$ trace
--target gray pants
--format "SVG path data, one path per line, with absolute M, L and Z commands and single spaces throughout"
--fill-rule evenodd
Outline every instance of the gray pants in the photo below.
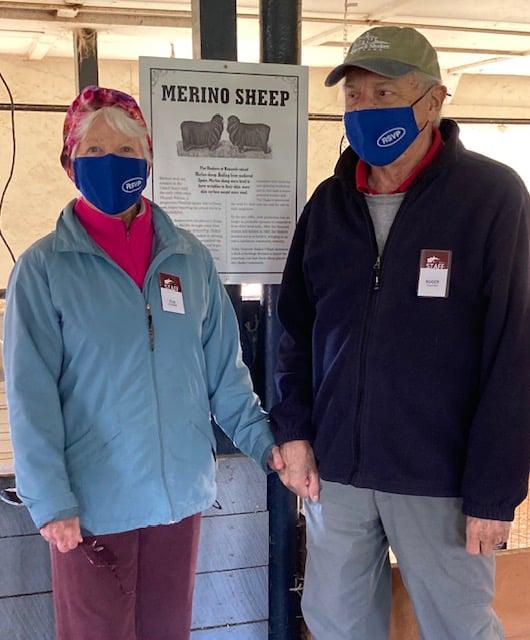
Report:
M 494 590 L 495 563 L 493 558 L 469 555 L 465 550 L 465 518 L 461 511 L 461 500 L 456 498 L 438 498 L 398 495 L 322 481 L 321 501 L 315 504 L 305 501 L 307 525 L 307 557 L 302 608 L 305 620 L 314 640 L 388 640 L 391 599 L 391 575 L 388 551 L 390 545 L 397 558 L 404 583 L 412 601 L 423 640 L 502 640 L 504 636 L 501 625 L 491 606 Z

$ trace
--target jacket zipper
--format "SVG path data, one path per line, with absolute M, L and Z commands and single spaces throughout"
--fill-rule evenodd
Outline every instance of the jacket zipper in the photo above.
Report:
M 150 304 L 146 302 L 146 309 L 147 321 L 148 331 L 150 350 L 154 352 L 155 342 L 155 334 L 153 320 L 152 309 Z
M 364 202 L 363 203 L 363 210 L 368 227 L 372 246 L 376 249 L 376 260 L 372 268 L 366 311 L 364 319 L 361 337 L 360 363 L 359 368 L 357 405 L 355 415 L 352 459 L 354 459 L 350 482 L 353 483 L 356 474 L 360 467 L 361 455 L 361 433 L 362 411 L 364 402 L 365 388 L 365 378 L 367 355 L 367 347 L 374 307 L 374 296 L 379 290 L 380 286 L 381 258 L 377 244 L 373 222 Z M 357 464 L 354 463 L 357 457 Z
M 379 254 L 373 267 L 373 289 L 374 291 L 378 291 L 380 287 L 380 281 L 381 261 L 381 257 Z
M 153 392 L 155 399 L 155 418 L 158 434 L 161 471 L 162 480 L 170 508 L 171 522 L 175 522 L 175 515 L 169 491 L 165 463 L 162 428 L 161 423 L 159 409 L 159 400 L 157 391 L 156 374 L 154 359 L 155 337 L 155 333 L 152 310 L 151 304 L 146 301 L 145 306 L 147 321 L 149 344 L 150 368 Z M 148 297 L 149 284 L 148 283 L 146 291 Z
M 157 391 L 156 376 L 154 362 L 155 336 L 155 332 L 153 316 L 151 304 L 147 301 L 149 297 L 148 294 L 151 277 L 147 278 L 142 292 L 139 292 L 137 286 L 127 274 L 123 274 L 130 279 L 136 291 L 141 295 L 143 300 L 147 323 L 148 342 L 149 346 L 150 368 L 152 387 L 155 400 L 155 421 L 157 426 L 159 442 L 161 471 L 162 481 L 170 511 L 170 516 L 171 522 L 175 522 L 175 515 L 168 487 L 167 477 L 165 468 L 162 431 L 159 410 L 159 400 Z M 116 266 L 112 262 L 105 257 L 112 266 Z M 118 266 L 115 267 L 121 270 Z M 149 275 L 150 268 L 147 275 Z
M 362 423 L 365 395 L 365 383 L 368 347 L 372 324 L 372 319 L 375 315 L 376 307 L 376 297 L 381 287 L 383 272 L 384 258 L 391 239 L 395 232 L 396 224 L 403 214 L 405 201 L 407 197 L 406 195 L 391 226 L 382 254 L 379 253 L 373 222 L 364 198 L 360 202 L 369 231 L 371 243 L 376 253 L 376 260 L 373 264 L 366 311 L 362 329 L 359 373 L 358 384 L 359 389 L 355 416 L 353 446 L 353 466 L 350 481 L 352 485 L 355 477 L 360 473 L 362 462 L 361 440 L 362 430 Z M 357 457 L 357 464 L 354 463 Z

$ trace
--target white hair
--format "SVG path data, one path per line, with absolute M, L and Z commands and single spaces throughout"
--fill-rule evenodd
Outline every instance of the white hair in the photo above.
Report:
M 413 75 L 415 78 L 420 89 L 426 91 L 432 87 L 442 85 L 442 82 L 438 79 L 423 72 L 419 71 L 413 71 Z
M 422 93 L 427 93 L 427 91 L 433 87 L 438 86 L 442 86 L 442 82 L 438 79 L 423 72 L 419 71 L 414 71 L 413 75 L 417 82 L 417 86 Z M 440 113 L 433 123 L 434 128 L 439 128 L 442 117 Z
M 143 157 L 150 163 L 152 162 L 152 157 L 147 140 L 148 132 L 146 128 L 139 122 L 131 117 L 121 108 L 117 106 L 112 106 L 108 107 L 103 107 L 95 111 L 89 112 L 82 118 L 77 127 L 78 143 L 73 147 L 71 159 L 75 159 L 80 144 L 87 134 L 94 122 L 100 118 L 104 118 L 107 125 L 115 131 L 124 134 L 131 138 L 138 139 L 140 143 Z

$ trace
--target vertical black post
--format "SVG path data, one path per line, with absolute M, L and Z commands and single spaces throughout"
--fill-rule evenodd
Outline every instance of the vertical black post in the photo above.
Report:
M 237 61 L 237 23 L 236 0 L 192 0 L 193 58 Z
M 203 59 L 237 61 L 237 15 L 236 0 L 192 0 L 192 23 L 193 55 L 194 59 Z M 220 429 L 215 428 L 218 453 L 225 454 L 237 452 L 237 450 L 225 434 Z M 226 289 L 233 305 L 241 325 L 241 287 L 237 285 L 227 285 Z
M 75 71 L 77 94 L 87 86 L 92 85 L 98 85 L 98 68 L 97 45 L 97 31 L 90 29 L 80 29 L 73 31 Z
M 284 488 L 277 476 L 269 476 L 268 481 L 269 534 L 270 540 L 269 569 L 269 640 L 293 640 L 299 637 L 299 596 L 293 591 L 295 587 L 298 552 L 297 528 L 298 516 L 296 497 Z M 300 64 L 301 54 L 301 0 L 260 0 L 261 62 L 289 64 Z M 265 325 L 265 403 L 268 410 L 276 400 L 274 373 L 279 337 L 281 330 L 277 315 L 278 285 L 264 286 L 263 296 Z

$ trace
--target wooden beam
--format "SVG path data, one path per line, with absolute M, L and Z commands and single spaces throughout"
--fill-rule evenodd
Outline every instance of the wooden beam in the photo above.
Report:
M 492 64 L 510 59 L 514 57 L 512 53 L 511 55 L 504 55 L 464 64 L 447 69 L 447 73 L 450 74 L 461 73 L 465 71 L 469 71 L 470 69 L 479 68 L 484 66 L 488 66 Z M 518 53 L 516 57 L 526 57 L 530 56 L 530 51 Z
M 345 23 L 349 26 L 361 26 L 367 28 L 375 26 L 397 26 L 402 27 L 407 26 L 422 30 L 431 31 L 449 31 L 467 33 L 474 33 L 488 35 L 503 35 L 529 38 L 530 34 L 530 30 L 512 29 L 504 29 L 464 26 L 460 26 L 452 24 L 431 24 L 422 22 L 410 21 L 405 22 L 386 20 L 370 20 L 366 18 L 360 19 L 348 19 Z M 309 16 L 304 16 L 303 21 L 305 23 L 333 24 L 344 25 L 344 20 L 340 18 Z M 255 17 L 251 14 L 238 14 L 238 17 L 245 18 Z
M 141 9 L 121 9 L 114 7 L 100 7 L 80 8 L 78 16 L 74 19 L 58 18 L 56 12 L 65 8 L 65 4 L 53 3 L 30 5 L 24 2 L 16 2 L 4 1 L 2 5 L 2 19 L 68 23 L 78 26 L 98 25 L 182 28 L 191 28 L 192 24 L 191 11 Z M 403 22 L 388 20 L 379 20 L 366 17 L 346 20 L 347 26 L 359 26 L 368 28 L 372 26 L 410 26 L 422 30 L 433 31 L 437 30 L 490 35 L 503 35 L 528 38 L 530 33 L 529 29 L 505 29 L 456 25 L 452 24 L 431 24 L 419 21 Z M 316 23 L 323 25 L 337 25 L 338 30 L 343 29 L 344 21 L 342 17 L 303 15 L 303 22 L 307 24 Z M 237 13 L 237 17 L 242 19 L 259 20 L 258 11 L 245 10 Z
M 58 41 L 58 35 L 43 34 L 38 36 L 33 40 L 28 49 L 27 56 L 28 60 L 32 60 L 32 61 L 44 59 L 52 46 Z
M 157 27 L 170 28 L 191 28 L 191 11 L 177 11 L 126 9 L 118 9 L 114 7 L 100 7 L 80 8 L 75 16 L 75 12 L 65 12 L 65 5 L 54 3 L 48 3 L 40 5 L 31 5 L 21 2 L 5 2 L 2 7 L 1 14 L 2 19 L 8 20 L 50 22 L 60 24 L 69 24 L 78 27 L 92 27 L 100 25 L 115 26 Z
M 400 9 L 402 9 L 408 5 L 412 4 L 415 0 L 392 0 L 377 8 L 374 11 L 368 14 L 367 19 L 370 20 L 382 20 L 386 18 L 394 16 Z
M 302 41 L 303 46 L 316 46 L 320 45 L 326 41 L 326 39 L 339 33 L 342 29 L 342 27 L 337 26 L 325 30 L 319 33 L 309 37 Z M 338 42 L 334 42 L 334 44 L 338 44 Z M 341 47 L 343 44 L 341 42 Z
M 437 47 L 434 49 L 439 53 L 451 53 L 475 55 L 481 55 L 502 56 L 508 58 L 524 57 L 529 54 L 526 50 L 520 51 L 496 49 L 485 49 L 478 47 L 473 48 L 455 47 Z M 335 47 L 337 48 L 342 47 L 344 43 L 338 40 L 336 41 L 321 42 L 321 46 Z

